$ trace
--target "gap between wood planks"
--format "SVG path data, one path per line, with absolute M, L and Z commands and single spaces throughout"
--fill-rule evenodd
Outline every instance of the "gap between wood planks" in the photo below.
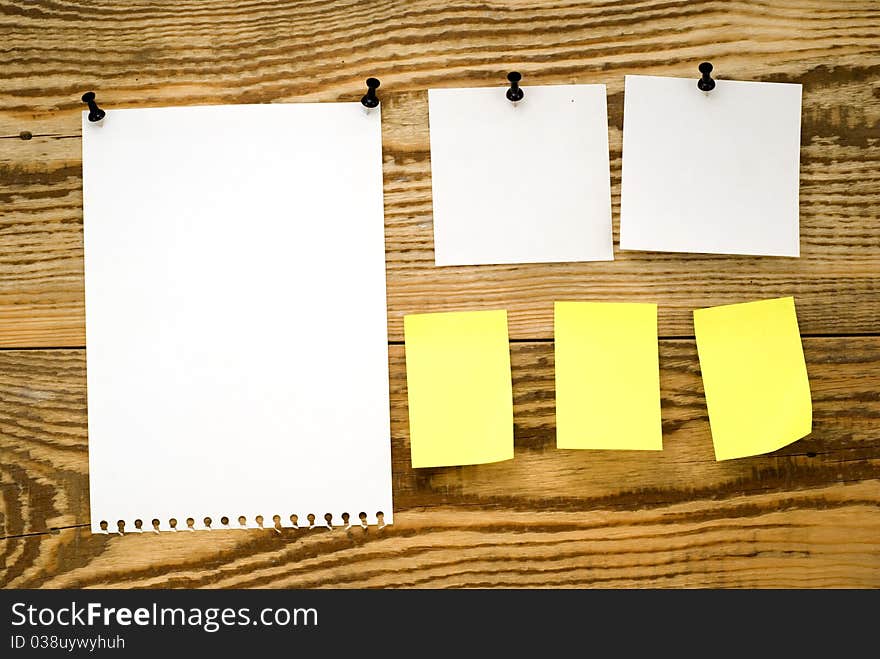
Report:
M 805 333 L 800 335 L 802 339 L 824 339 L 847 338 L 875 338 L 880 337 L 880 332 L 864 332 L 862 333 Z M 70 345 L 68 346 L 10 346 L 0 347 L 0 352 L 33 351 L 87 350 L 87 345 Z M 531 343 L 550 344 L 555 340 L 551 337 L 541 338 L 508 338 L 510 344 L 527 344 Z M 667 336 L 659 335 L 657 341 L 695 341 L 695 335 L 671 335 Z M 405 342 L 401 340 L 388 340 L 388 346 L 404 346 Z
M 867 333 L 822 333 L 800 334 L 801 338 L 817 339 L 834 338 L 873 338 L 880 337 L 880 332 L 869 332 Z M 555 342 L 553 337 L 545 337 L 541 338 L 508 338 L 509 343 L 514 344 L 543 343 L 548 344 Z M 661 336 L 658 336 L 658 341 L 695 341 L 695 336 L 691 335 Z M 392 340 L 388 342 L 389 346 L 402 346 L 406 343 L 401 340 Z
M 39 532 L 33 532 L 11 535 L 0 537 L 0 541 L 48 535 L 58 535 L 61 531 L 80 528 L 89 528 L 91 523 L 82 523 L 84 524 L 66 525 L 67 526 L 52 527 L 45 531 Z

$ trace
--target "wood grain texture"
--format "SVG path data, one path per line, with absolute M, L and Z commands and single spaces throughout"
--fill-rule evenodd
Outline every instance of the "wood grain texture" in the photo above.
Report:
M 552 343 L 517 343 L 512 346 L 516 431 L 514 460 L 488 465 L 413 470 L 410 466 L 403 347 L 392 345 L 390 357 L 395 524 L 387 529 L 315 531 L 222 531 L 125 537 L 92 536 L 87 528 L 68 528 L 88 523 L 84 353 L 78 350 L 8 351 L 0 353 L 0 455 L 6 540 L 0 546 L 6 567 L 0 582 L 10 586 L 162 585 L 291 586 L 629 585 L 835 586 L 880 585 L 880 338 L 815 338 L 804 341 L 814 400 L 814 432 L 807 438 L 770 455 L 719 463 L 714 460 L 694 343 L 688 339 L 661 341 L 661 382 L 664 428 L 664 452 L 560 451 L 555 449 Z M 287 511 L 261 511 L 267 519 Z M 250 511 L 228 511 L 232 518 Z M 462 551 L 473 558 L 457 560 Z
M 334 587 L 579 586 L 880 587 L 880 48 L 880 4 L 872 0 L 775 0 L 763 3 L 672 0 L 450 2 L 420 1 L 138 0 L 97 3 L 80 0 L 0 0 L 4 56 L 0 81 L 0 349 L 0 384 L 0 584 L 4 587 Z M 105 535 L 89 533 L 84 334 L 80 94 L 93 88 L 105 110 L 164 105 L 357 100 L 371 74 L 382 80 L 389 341 L 401 341 L 403 314 L 423 311 L 507 308 L 510 320 L 515 403 L 515 460 L 490 465 L 414 470 L 409 465 L 403 347 L 390 345 L 395 524 L 387 528 Z M 802 82 L 801 259 L 620 252 L 608 263 L 434 268 L 427 88 L 503 84 L 507 70 L 521 70 L 526 84 L 603 83 L 608 87 L 613 217 L 617 242 L 625 73 L 696 77 L 696 64 L 709 59 L 718 78 Z M 808 438 L 767 456 L 715 463 L 693 341 L 692 308 L 775 296 L 795 295 L 814 399 L 814 431 Z M 567 299 L 659 302 L 664 438 L 663 452 L 557 451 L 554 446 L 552 302 Z
M 559 587 L 863 587 L 880 585 L 875 544 L 880 533 L 876 488 L 860 483 L 784 493 L 764 493 L 718 501 L 706 500 L 633 511 L 595 510 L 579 512 L 518 512 L 506 510 L 437 509 L 396 513 L 394 526 L 346 529 L 188 532 L 118 536 L 94 535 L 84 528 L 65 529 L 57 534 L 6 539 L 8 568 L 2 577 L 4 587 L 127 587 L 330 588 Z
M 401 340 L 403 314 L 422 311 L 507 308 L 514 339 L 549 338 L 552 334 L 552 301 L 559 299 L 623 300 L 659 302 L 661 336 L 692 336 L 692 308 L 788 294 L 796 295 L 804 334 L 880 333 L 877 274 L 880 270 L 880 50 L 880 7 L 873 1 L 832 3 L 804 0 L 765 3 L 640 0 L 541 3 L 355 2 L 200 1 L 91 3 L 68 0 L 35 3 L 21 0 L 0 3 L 0 27 L 7 38 L 0 92 L 0 258 L 0 346 L 84 346 L 80 94 L 94 87 L 104 108 L 217 103 L 357 100 L 368 74 L 382 79 L 388 286 L 390 339 Z M 801 259 L 619 252 L 614 263 L 597 263 L 435 268 L 433 264 L 427 88 L 505 84 L 504 75 L 512 67 L 523 71 L 526 83 L 605 83 L 608 87 L 615 242 L 618 224 L 624 74 L 629 73 L 693 76 L 701 59 L 712 59 L 719 78 L 799 82 L 804 85 L 801 168 Z

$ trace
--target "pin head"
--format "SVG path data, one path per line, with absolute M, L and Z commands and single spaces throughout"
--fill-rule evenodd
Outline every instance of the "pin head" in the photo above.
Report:
M 366 82 L 368 89 L 367 93 L 362 97 L 361 102 L 366 108 L 376 108 L 379 104 L 379 100 L 376 93 L 376 89 L 380 86 L 380 80 L 371 77 L 366 80 Z
M 524 96 L 524 91 L 518 86 L 523 76 L 518 72 L 515 71 L 508 73 L 507 78 L 510 83 L 510 88 L 507 90 L 506 95 L 507 99 L 514 103 L 522 100 Z
M 99 108 L 95 100 L 95 93 L 91 91 L 82 94 L 82 101 L 88 105 L 89 109 L 88 120 L 94 123 L 99 122 L 104 119 L 106 115 L 105 111 Z
M 708 92 L 715 88 L 716 84 L 715 80 L 710 77 L 713 68 L 712 64 L 708 62 L 702 62 L 698 68 L 702 76 L 697 82 L 697 86 L 701 91 Z

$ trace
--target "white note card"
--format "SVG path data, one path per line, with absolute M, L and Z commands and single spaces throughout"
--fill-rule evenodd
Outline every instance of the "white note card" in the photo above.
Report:
M 718 80 L 713 91 L 703 92 L 696 87 L 697 78 L 675 78 L 628 75 L 625 79 L 620 248 L 630 250 L 799 257 L 799 164 L 802 85 Z
M 112 533 L 122 520 L 128 533 L 139 519 L 148 532 L 157 518 L 160 530 L 192 528 L 221 528 L 225 516 L 232 528 L 272 526 L 307 526 L 310 513 L 318 524 L 341 525 L 343 512 L 356 525 L 362 512 L 375 525 L 378 511 L 392 519 L 380 109 L 367 113 L 358 102 L 109 110 L 102 126 L 91 125 L 83 114 L 83 179 L 91 529 L 98 533 L 104 520 Z
M 435 265 L 468 265 L 613 260 L 606 95 L 604 85 L 523 86 L 524 99 L 515 105 L 506 98 L 506 87 L 429 90 L 429 107 L 435 255 Z

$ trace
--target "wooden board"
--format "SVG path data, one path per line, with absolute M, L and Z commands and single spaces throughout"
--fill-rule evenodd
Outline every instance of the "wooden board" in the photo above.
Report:
M 861 484 L 787 493 L 763 493 L 719 502 L 711 500 L 670 505 L 653 510 L 561 512 L 526 512 L 437 508 L 427 512 L 412 511 L 396 514 L 394 526 L 310 531 L 222 531 L 114 536 L 94 535 L 82 527 L 6 541 L 5 587 L 186 587 L 282 587 L 286 588 L 401 587 L 878 587 L 876 540 L 880 532 L 876 510 L 876 488 Z
M 515 460 L 489 465 L 413 470 L 409 465 L 405 364 L 402 345 L 390 348 L 395 524 L 387 529 L 316 531 L 318 540 L 301 531 L 219 531 L 129 538 L 94 536 L 83 526 L 88 520 L 84 353 L 78 350 L 12 351 L 0 353 L 3 440 L 0 449 L 6 541 L 7 583 L 11 585 L 244 585 L 513 585 L 523 573 L 522 585 L 673 585 L 880 586 L 880 439 L 876 433 L 880 416 L 880 338 L 813 338 L 805 342 L 814 401 L 814 432 L 806 439 L 767 456 L 718 463 L 714 459 L 693 341 L 661 341 L 664 452 L 555 450 L 552 343 L 516 343 L 512 350 L 516 429 Z M 460 573 L 468 562 L 453 559 L 472 542 L 476 565 Z M 412 553 L 428 561 L 408 560 L 407 575 L 398 574 L 396 556 Z M 258 578 L 245 566 L 263 564 L 279 567 Z M 765 559 L 752 564 L 739 554 L 748 546 Z M 520 568 L 504 565 L 505 552 L 516 548 Z M 315 563 L 316 573 L 297 564 L 306 555 Z M 181 572 L 200 572 L 191 582 Z M 231 519 L 251 511 L 228 511 Z M 727 552 L 739 557 L 728 565 Z M 281 569 L 280 560 L 297 562 Z
M 0 166 L 2 217 L 0 221 L 0 346 L 84 346 L 80 94 L 94 87 L 104 108 L 217 103 L 357 100 L 365 90 L 363 79 L 376 74 L 382 82 L 390 339 L 402 339 L 402 315 L 418 311 L 508 308 L 513 338 L 550 338 L 554 299 L 626 300 L 659 302 L 661 336 L 691 336 L 693 308 L 763 297 L 796 294 L 803 333 L 880 333 L 880 236 L 876 221 L 880 198 L 880 8 L 874 1 L 829 3 L 802 0 L 764 5 L 688 2 L 513 3 L 479 7 L 457 6 L 435 0 L 414 3 L 320 2 L 288 4 L 271 0 L 241 3 L 191 1 L 132 3 L 125 9 L 67 3 L 13 3 L 2 20 L 11 44 L 0 85 Z M 617 242 L 624 77 L 627 73 L 694 76 L 700 59 L 713 60 L 718 78 L 802 82 L 801 259 L 616 252 L 613 263 L 437 268 L 433 266 L 427 88 L 503 84 L 508 69 L 522 70 L 525 84 L 603 83 L 608 86 L 614 228 Z
M 437 2 L 148 0 L 88 3 L 12 0 L 0 10 L 5 47 L 0 89 L 0 584 L 7 586 L 784 586 L 880 586 L 880 81 L 880 4 L 865 1 L 778 0 L 763 4 L 646 0 L 541 3 L 524 1 L 478 5 Z M 395 525 L 379 530 L 246 531 L 100 536 L 89 533 L 84 343 L 80 94 L 94 88 L 104 109 L 191 104 L 357 100 L 371 74 L 382 80 L 389 333 L 391 360 Z M 712 60 L 718 78 L 798 82 L 804 84 L 801 162 L 801 259 L 619 252 L 611 263 L 435 268 L 433 262 L 427 96 L 428 87 L 504 85 L 507 70 L 522 70 L 525 84 L 602 83 L 608 85 L 613 213 L 617 242 L 624 74 L 694 76 L 701 60 Z M 508 308 L 513 344 L 516 458 L 493 465 L 413 471 L 409 466 L 401 319 L 407 312 Z M 690 319 L 693 308 L 779 295 L 795 295 L 814 396 L 815 430 L 808 438 L 769 456 L 719 463 L 713 457 Z M 665 451 L 660 453 L 555 450 L 551 303 L 559 299 L 659 302 Z

